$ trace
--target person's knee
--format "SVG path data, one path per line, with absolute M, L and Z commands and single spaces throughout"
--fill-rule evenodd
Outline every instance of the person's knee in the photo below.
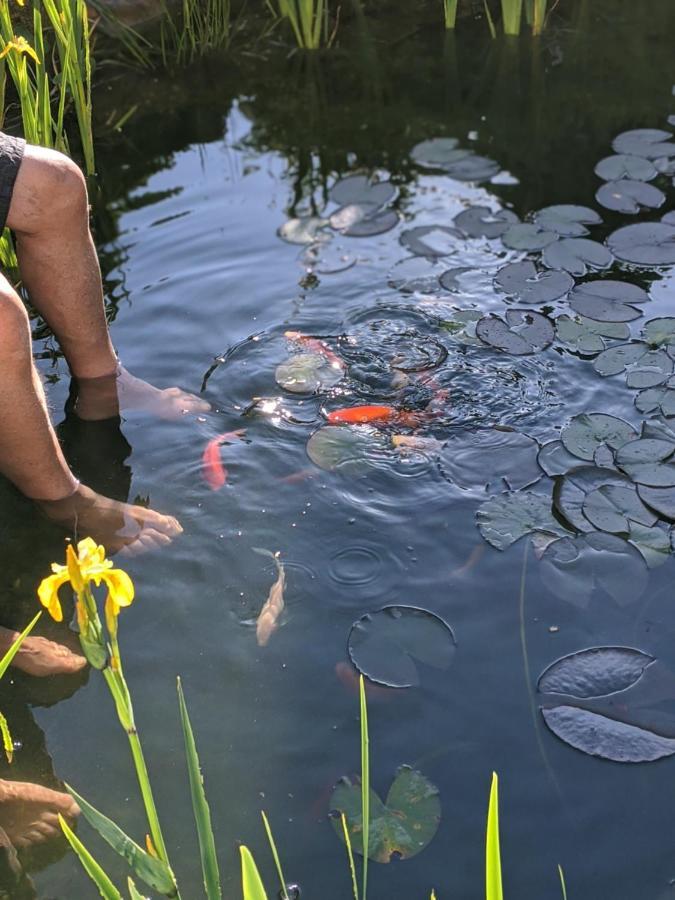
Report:
M 18 232 L 34 233 L 47 226 L 58 227 L 75 217 L 86 217 L 88 210 L 86 182 L 83 173 L 73 161 L 63 154 L 54 150 L 28 145 L 18 173 L 11 202 L 8 220 L 9 226 Z
M 0 345 L 2 349 L 1 358 L 27 356 L 30 361 L 30 328 L 28 316 L 23 302 L 5 279 L 0 275 Z

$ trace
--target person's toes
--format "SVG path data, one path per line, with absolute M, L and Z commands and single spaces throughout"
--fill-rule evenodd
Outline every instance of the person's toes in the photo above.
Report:
M 175 517 L 157 513 L 151 510 L 147 510 L 140 508 L 136 508 L 138 516 L 138 521 L 141 527 L 141 532 L 147 529 L 153 529 L 166 535 L 170 538 L 176 537 L 183 532 L 183 528 Z
M 158 549 L 171 543 L 171 537 L 163 533 L 151 528 L 145 528 L 135 540 L 128 544 L 120 550 L 120 555 L 130 557 L 134 557 Z

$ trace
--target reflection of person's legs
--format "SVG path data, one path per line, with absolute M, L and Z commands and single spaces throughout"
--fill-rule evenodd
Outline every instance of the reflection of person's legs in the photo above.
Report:
M 207 402 L 176 388 L 160 390 L 133 376 L 118 364 L 107 329 L 98 261 L 89 229 L 87 192 L 83 175 L 72 161 L 55 151 L 27 145 L 15 178 L 6 223 L 16 234 L 18 255 L 23 279 L 33 304 L 46 320 L 56 336 L 79 388 L 78 416 L 88 419 L 100 419 L 115 415 L 122 409 L 139 408 L 167 417 L 209 409 Z
M 81 534 L 90 535 L 105 544 L 112 551 L 128 545 L 130 550 L 139 550 L 167 543 L 181 530 L 176 520 L 139 507 L 131 506 L 102 497 L 76 481 L 68 467 L 50 422 L 41 383 L 32 359 L 31 339 L 28 318 L 22 303 L 7 281 L 0 274 L 0 472 L 12 481 L 23 494 L 38 501 L 47 515 L 67 528 L 75 528 Z

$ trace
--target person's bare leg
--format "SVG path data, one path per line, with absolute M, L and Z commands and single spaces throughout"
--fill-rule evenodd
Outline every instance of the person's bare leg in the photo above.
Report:
M 143 508 L 114 501 L 97 494 L 78 482 L 69 469 L 50 421 L 41 382 L 33 362 L 29 321 L 23 303 L 4 277 L 0 274 L 0 473 L 9 479 L 24 495 L 36 501 L 47 515 L 77 536 L 91 536 L 112 552 L 125 547 L 131 552 L 154 548 L 167 543 L 182 530 L 176 519 Z
M 0 825 L 7 835 L 15 848 L 20 849 L 62 836 L 58 817 L 60 813 L 72 825 L 80 811 L 74 800 L 67 794 L 47 788 L 37 784 L 0 779 Z
M 89 228 L 86 183 L 78 167 L 65 156 L 52 150 L 27 145 L 14 187 L 7 223 L 15 232 L 21 273 L 32 303 L 45 319 L 56 336 L 78 386 L 77 415 L 86 419 L 108 418 L 125 409 L 142 409 L 163 417 L 207 411 L 210 405 L 199 398 L 175 388 L 160 390 L 133 376 L 119 365 L 111 342 L 105 317 L 100 269 Z

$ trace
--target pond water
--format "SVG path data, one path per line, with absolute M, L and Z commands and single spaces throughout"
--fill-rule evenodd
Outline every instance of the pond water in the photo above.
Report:
M 451 625 L 457 645 L 447 670 L 421 665 L 419 686 L 370 693 L 372 783 L 383 798 L 400 764 L 416 765 L 439 789 L 443 816 L 435 840 L 415 859 L 372 866 L 370 887 L 373 898 L 478 897 L 482 892 L 485 813 L 490 773 L 500 773 L 503 858 L 507 893 L 525 900 L 559 896 L 556 865 L 564 866 L 570 897 L 663 900 L 675 894 L 674 758 L 629 765 L 578 752 L 545 727 L 536 693 L 538 675 L 556 659 L 593 646 L 635 647 L 659 661 L 665 686 L 675 668 L 674 561 L 665 524 L 596 550 L 568 544 L 544 550 L 545 539 L 494 540 L 494 499 L 508 487 L 550 499 L 554 483 L 536 470 L 532 441 L 555 441 L 572 418 L 588 412 L 616 416 L 637 428 L 655 412 L 639 412 L 624 373 L 602 378 L 590 352 L 579 353 L 558 317 L 576 315 L 567 292 L 525 306 L 494 285 L 499 270 L 527 257 L 497 237 L 472 237 L 453 219 L 469 206 L 511 211 L 519 218 L 557 203 L 593 207 L 603 222 L 587 224 L 591 239 L 601 243 L 623 225 L 658 221 L 673 208 L 673 173 L 666 162 L 651 184 L 665 193 L 663 204 L 631 215 L 602 207 L 594 198 L 603 181 L 593 171 L 619 133 L 635 128 L 666 129 L 675 112 L 672 3 L 597 0 L 565 4 L 540 42 L 489 40 L 481 23 L 467 22 L 455 39 L 407 14 L 346 19 L 341 46 L 313 61 L 268 48 L 261 56 L 208 60 L 177 80 L 163 74 L 106 78 L 95 102 L 99 124 L 99 190 L 91 197 L 115 343 L 127 368 L 163 387 L 176 383 L 209 399 L 212 413 L 169 423 L 135 415 L 93 429 L 66 420 L 61 431 L 75 465 L 94 488 L 124 498 L 143 498 L 180 518 L 186 533 L 168 552 L 127 562 L 140 600 L 121 618 L 123 652 L 152 776 L 185 897 L 199 896 L 201 879 L 176 705 L 175 676 L 181 674 L 202 759 L 228 898 L 238 896 L 237 840 L 254 849 L 268 885 L 275 884 L 258 809 L 269 813 L 288 879 L 301 884 L 303 897 L 349 897 L 347 859 L 328 818 L 331 786 L 359 768 L 357 680 L 346 650 L 352 622 L 386 605 L 417 605 Z M 130 760 L 100 677 L 75 685 L 31 685 L 15 677 L 2 696 L 18 740 L 21 777 L 49 780 L 52 770 L 139 838 L 144 831 Z M 312 251 L 277 234 L 291 218 L 334 212 L 331 188 L 355 172 L 395 185 L 396 227 L 366 238 L 321 231 L 331 239 Z M 2 516 L 4 586 L 14 597 L 28 596 L 63 543 L 8 493 Z M 599 349 L 639 338 L 646 321 L 674 314 L 675 270 L 671 264 L 631 266 L 619 259 L 574 280 L 614 279 L 649 291 L 633 321 L 582 334 Z M 340 466 L 306 444 L 333 409 L 383 403 L 412 410 L 418 417 L 368 427 L 334 426 L 341 436 L 357 434 Z M 476 320 L 509 309 L 547 316 L 530 355 L 504 353 L 475 338 Z M 649 732 L 675 738 L 675 692 L 670 688 L 638 701 L 586 707 Z M 325 373 L 333 354 L 344 362 L 336 384 L 312 396 L 283 389 L 276 368 L 301 350 Z M 95 897 L 72 856 L 35 860 L 38 897 Z M 424 165 L 423 140 L 447 138 L 489 160 L 478 183 Z M 286 611 L 265 647 L 257 644 L 254 622 L 276 576 L 274 563 L 254 549 L 279 551 L 286 570 Z M 39 332 L 35 343 L 57 421 L 68 392 L 67 372 L 48 335 Z M 242 428 L 246 435 L 220 448 L 228 483 L 214 491 L 204 478 L 202 453 L 214 436 Z M 560 470 L 595 462 L 606 472 L 617 461 L 601 438 Z M 413 434 L 447 446 L 396 447 L 391 434 Z M 139 107 L 119 134 L 104 126 L 135 102 Z M 653 373 L 664 361 L 650 357 L 642 388 L 666 384 Z M 99 855 L 120 884 L 123 867 L 103 848 Z M 321 348 L 284 337 L 289 330 L 316 337 Z M 614 470 L 620 489 L 635 492 L 630 481 Z M 342 194 L 362 191 L 343 181 Z M 582 727 L 582 743 L 598 723 Z M 475 431 L 498 424 L 511 431 Z

